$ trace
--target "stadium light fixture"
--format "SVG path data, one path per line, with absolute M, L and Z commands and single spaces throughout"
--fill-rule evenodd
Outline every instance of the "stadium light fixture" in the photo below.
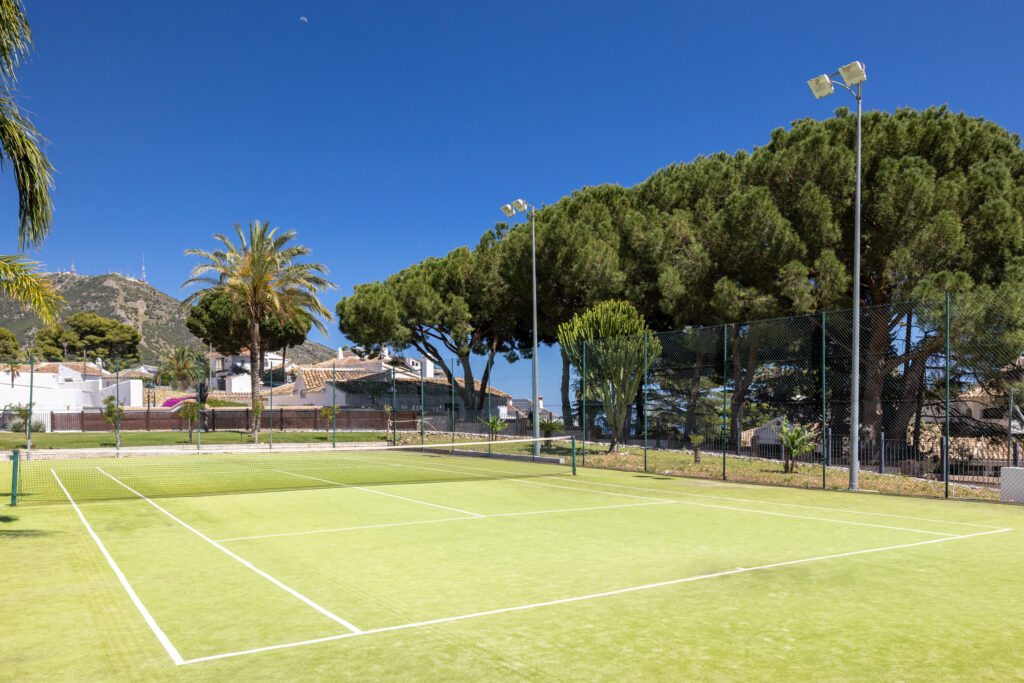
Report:
M 862 98 L 862 83 L 867 79 L 863 62 L 855 61 L 839 68 L 833 75 L 821 75 L 807 82 L 817 100 L 833 93 L 833 85 L 839 85 L 852 94 L 857 102 L 856 174 L 855 201 L 854 263 L 853 283 L 852 344 L 850 434 L 850 464 L 849 489 L 855 491 L 859 488 L 859 432 L 860 318 L 861 238 Z M 836 76 L 842 77 L 842 81 L 835 80 Z
M 532 428 L 534 441 L 533 448 L 534 457 L 540 457 L 539 428 L 538 383 L 538 344 L 536 260 L 535 218 L 536 208 L 520 198 L 500 208 L 510 218 L 517 212 L 526 213 L 530 216 L 531 233 L 532 289 L 532 388 Z
M 834 90 L 831 78 L 827 75 L 823 74 L 807 82 L 815 98 L 820 99 L 832 94 Z

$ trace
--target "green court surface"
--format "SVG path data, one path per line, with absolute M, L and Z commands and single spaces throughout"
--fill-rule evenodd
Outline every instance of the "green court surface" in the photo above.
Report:
M 573 470 L 565 465 L 427 453 L 362 451 L 193 456 L 186 464 L 167 457 L 22 462 L 24 505 L 0 509 L 0 561 L 5 632 L 0 641 L 0 679 L 60 679 L 532 679 L 1004 679 L 1024 677 L 1024 575 L 1024 507 L 761 487 L 600 470 Z M 193 495 L 244 490 L 247 484 L 265 491 L 222 495 Z M 56 492 L 76 502 L 42 503 Z

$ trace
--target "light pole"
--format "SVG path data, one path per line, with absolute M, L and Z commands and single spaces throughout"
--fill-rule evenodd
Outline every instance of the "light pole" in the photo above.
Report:
M 858 60 L 839 68 L 837 73 L 821 75 L 807 82 L 816 99 L 820 99 L 833 93 L 833 85 L 840 85 L 854 96 L 857 102 L 856 182 L 855 199 L 854 268 L 853 280 L 853 309 L 850 434 L 851 453 L 850 464 L 850 490 L 858 491 L 859 459 L 859 377 L 860 309 L 861 223 L 861 168 L 862 84 L 866 79 L 865 65 Z M 835 76 L 841 76 L 842 81 L 836 81 Z
M 535 458 L 540 456 L 539 429 L 538 382 L 538 343 L 536 267 L 535 207 L 527 203 L 522 199 L 518 199 L 511 203 L 502 206 L 501 210 L 510 218 L 517 212 L 529 214 L 531 226 L 531 259 L 532 273 L 531 277 L 532 291 L 532 412 L 533 417 L 532 424 L 534 442 L 533 453 Z

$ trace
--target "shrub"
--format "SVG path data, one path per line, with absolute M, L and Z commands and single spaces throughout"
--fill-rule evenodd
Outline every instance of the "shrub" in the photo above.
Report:
M 16 433 L 25 433 L 25 424 L 24 420 L 18 419 L 8 424 L 9 431 Z M 38 420 L 33 420 L 31 423 L 31 432 L 45 432 L 45 426 L 43 422 Z

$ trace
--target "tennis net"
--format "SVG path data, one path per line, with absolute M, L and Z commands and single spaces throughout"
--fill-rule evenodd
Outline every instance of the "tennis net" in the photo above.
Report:
M 200 451 L 184 451 L 179 447 L 121 448 L 119 452 L 90 449 L 60 451 L 37 450 L 7 462 L 4 479 L 17 494 L 11 498 L 19 504 L 75 501 L 146 497 L 191 496 L 314 488 L 509 478 L 569 474 L 574 472 L 575 443 L 569 438 L 553 438 L 460 442 L 441 442 L 407 445 L 360 444 L 338 447 L 286 444 L 269 450 L 266 444 L 249 447 L 209 447 Z

